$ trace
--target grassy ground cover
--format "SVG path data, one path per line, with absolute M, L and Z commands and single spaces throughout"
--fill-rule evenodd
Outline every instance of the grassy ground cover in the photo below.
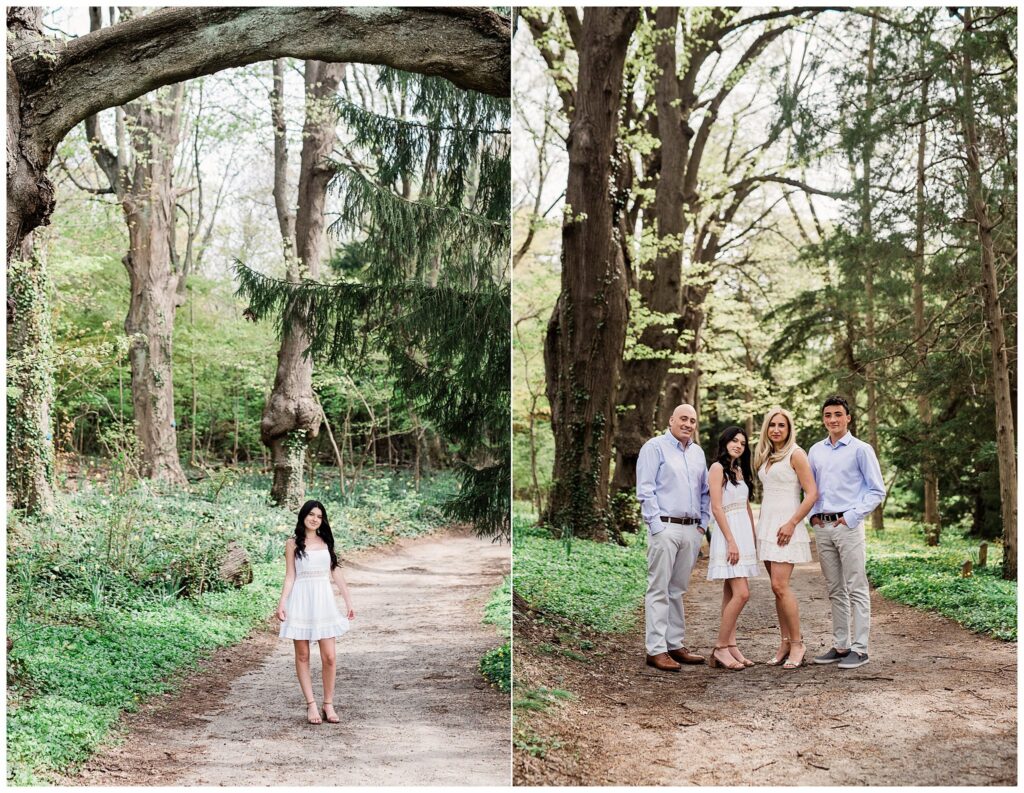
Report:
M 1001 579 L 1002 545 L 989 543 L 987 566 L 978 568 L 979 540 L 965 536 L 963 529 L 948 528 L 943 532 L 940 546 L 934 547 L 925 546 L 923 527 L 919 524 L 906 520 L 886 519 L 884 533 L 867 532 L 867 572 L 873 586 L 887 598 L 913 606 L 935 611 L 954 620 L 970 630 L 1011 641 L 1017 639 L 1017 583 Z M 973 562 L 973 571 L 971 577 L 961 577 L 962 564 L 969 559 Z
M 505 640 L 504 644 L 487 652 L 480 661 L 479 667 L 481 674 L 501 691 L 507 693 L 511 690 L 511 648 L 510 644 L 511 630 L 511 580 L 507 576 L 501 585 L 494 590 L 484 612 L 484 622 L 495 626 L 498 632 Z
M 8 653 L 8 781 L 14 784 L 43 784 L 50 772 L 72 770 L 106 737 L 122 710 L 133 710 L 142 699 L 172 687 L 175 675 L 192 667 L 213 649 L 240 641 L 273 611 L 284 575 L 283 546 L 294 529 L 294 513 L 267 504 L 268 478 L 231 472 L 193 487 L 191 493 L 154 494 L 144 484 L 117 495 L 102 485 L 86 483 L 78 492 L 61 498 L 57 515 L 43 522 L 12 515 L 8 527 L 7 598 L 8 637 L 13 643 Z M 430 532 L 446 523 L 437 505 L 454 491 L 455 480 L 446 474 L 425 480 L 418 494 L 403 476 L 367 477 L 343 500 L 324 478 L 311 484 L 308 496 L 324 502 L 340 552 Z M 215 575 L 222 550 L 233 540 L 246 549 L 253 563 L 254 582 L 237 590 L 223 583 Z
M 871 582 L 886 598 L 943 614 L 971 630 L 1006 640 L 1017 640 L 1016 583 L 1000 578 L 1002 545 L 990 543 L 986 568 L 977 567 L 979 541 L 966 536 L 963 529 L 950 527 L 943 533 L 940 547 L 927 547 L 921 525 L 909 521 L 887 518 L 885 533 L 867 532 L 867 571 Z M 523 509 L 514 518 L 514 589 L 537 609 L 569 619 L 576 624 L 605 632 L 624 632 L 635 626 L 646 583 L 646 548 L 643 537 L 632 538 L 630 547 L 579 540 L 569 543 L 552 538 L 547 530 L 535 525 L 535 516 Z M 968 578 L 961 577 L 962 564 L 971 558 L 974 573 Z
M 642 537 L 627 547 L 584 540 L 565 541 L 552 538 L 548 530 L 535 526 L 535 518 L 527 512 L 514 517 L 513 536 L 513 584 L 515 591 L 534 607 L 599 631 L 626 632 L 636 625 L 638 606 L 646 589 L 646 548 Z

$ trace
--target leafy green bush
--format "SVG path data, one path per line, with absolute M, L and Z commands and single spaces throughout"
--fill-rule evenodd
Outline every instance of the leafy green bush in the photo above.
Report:
M 506 641 L 504 644 L 485 653 L 479 664 L 479 670 L 481 674 L 501 691 L 507 694 L 511 689 L 511 653 L 510 642 Z
M 284 576 L 283 547 L 295 524 L 295 514 L 267 503 L 268 477 L 231 472 L 226 479 L 196 485 L 191 493 L 158 494 L 140 485 L 118 496 L 94 484 L 60 500 L 56 516 L 46 521 L 11 515 L 8 538 L 8 635 L 14 644 L 8 655 L 8 779 L 17 784 L 38 784 L 52 771 L 70 771 L 97 747 L 123 710 L 133 710 L 142 699 L 171 688 L 173 676 L 192 667 L 215 648 L 236 643 L 273 612 Z M 310 483 L 310 496 L 326 503 L 339 551 L 391 542 L 395 537 L 422 534 L 445 524 L 438 505 L 454 488 L 450 474 L 423 480 L 421 492 L 415 493 L 406 477 L 388 475 L 364 479 L 345 499 L 330 496 L 331 484 L 327 479 Z M 214 581 L 219 552 L 232 540 L 241 543 L 253 561 L 254 582 L 238 590 Z
M 511 637 L 511 581 L 509 577 L 505 577 L 502 584 L 493 593 L 485 608 L 484 617 L 484 622 L 495 625 L 501 635 L 507 638 Z
M 883 596 L 913 606 L 935 611 L 954 620 L 973 631 L 1012 641 L 1017 639 L 1017 583 L 1000 578 L 1002 554 L 1002 546 L 990 543 L 987 567 L 978 567 L 978 542 L 966 536 L 962 529 L 948 529 L 943 532 L 940 546 L 930 547 L 925 544 L 923 526 L 915 522 L 889 519 L 884 533 L 867 532 L 867 571 L 869 579 Z M 965 578 L 960 575 L 965 560 L 971 560 L 974 567 L 972 576 Z
M 515 522 L 513 584 L 515 591 L 535 607 L 603 632 L 626 632 L 636 625 L 639 606 L 646 588 L 646 551 L 641 540 L 628 547 L 577 539 L 570 546 L 535 528 L 520 532 L 522 519 Z

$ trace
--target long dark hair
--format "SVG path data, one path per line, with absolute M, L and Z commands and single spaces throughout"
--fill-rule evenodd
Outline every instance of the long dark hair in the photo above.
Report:
M 331 562 L 330 569 L 335 569 L 338 563 L 334 547 L 334 540 L 328 519 L 326 510 L 321 502 L 314 500 L 309 500 L 303 504 L 299 511 L 295 532 L 295 554 L 297 558 L 302 557 L 305 553 L 306 529 L 304 523 L 305 519 L 313 508 L 319 508 L 322 515 L 321 523 L 316 533 L 325 543 L 329 552 Z
M 748 502 L 751 496 L 752 484 L 750 440 L 743 429 L 737 426 L 729 426 L 719 436 L 716 461 L 720 463 L 729 482 L 736 486 L 738 482 L 731 457 L 726 446 L 738 435 L 743 435 L 745 440 L 745 448 L 738 461 L 748 489 Z

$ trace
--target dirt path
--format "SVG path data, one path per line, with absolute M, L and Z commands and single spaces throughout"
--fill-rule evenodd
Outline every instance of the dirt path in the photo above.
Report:
M 1016 785 L 1016 645 L 978 636 L 944 618 L 890 602 L 872 592 L 871 664 L 845 672 L 831 665 L 788 671 L 762 665 L 778 648 L 777 618 L 767 576 L 751 579 L 752 597 L 739 622 L 739 643 L 746 656 L 760 663 L 739 673 L 692 665 L 675 674 L 653 671 L 643 665 L 643 632 L 618 637 L 586 634 L 578 637 L 595 643 L 581 663 L 549 649 L 564 645 L 571 630 L 516 617 L 516 681 L 566 689 L 580 697 L 542 712 L 517 714 L 544 746 L 554 746 L 543 759 L 517 749 L 514 760 L 514 783 L 536 785 L 895 785 Z M 809 654 L 822 653 L 831 643 L 830 611 L 818 564 L 814 562 L 797 567 L 793 578 Z M 689 648 L 707 654 L 716 635 L 722 584 L 706 582 L 706 558 L 694 572 L 686 601 Z
M 338 685 L 335 700 L 342 724 L 307 726 L 303 699 L 294 674 L 292 644 L 263 631 L 237 647 L 222 650 L 178 692 L 126 717 L 127 741 L 92 758 L 77 778 L 64 780 L 65 784 L 109 785 L 508 785 L 510 764 L 508 696 L 488 686 L 476 670 L 481 655 L 499 643 L 494 627 L 481 623 L 483 607 L 510 567 L 510 546 L 453 534 L 418 539 L 393 548 L 353 555 L 345 570 L 358 614 L 351 632 L 338 641 Z M 319 655 L 312 650 L 314 689 L 320 697 Z

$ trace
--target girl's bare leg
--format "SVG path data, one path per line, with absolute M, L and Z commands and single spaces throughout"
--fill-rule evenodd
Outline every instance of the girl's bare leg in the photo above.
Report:
M 329 723 L 337 723 L 339 719 L 333 705 L 336 671 L 336 642 L 335 637 L 319 639 L 319 647 L 322 665 L 322 673 L 324 693 L 324 712 L 326 719 Z
M 310 653 L 309 640 L 294 640 L 295 666 L 300 685 L 307 707 L 307 720 L 314 725 L 322 722 L 313 694 L 310 667 Z
M 739 615 L 749 599 L 749 586 L 746 578 L 735 578 L 728 581 L 731 586 L 732 595 L 722 627 L 725 628 L 727 619 L 729 624 L 729 630 L 727 640 L 724 644 L 733 658 L 742 663 L 748 661 L 738 649 L 736 637 L 738 620 Z
M 780 617 L 780 626 L 784 628 L 792 642 L 800 642 L 802 638 L 798 603 L 790 585 L 794 565 L 786 563 L 775 563 L 772 570 L 771 581 L 772 587 Z M 790 656 L 797 655 L 796 663 L 802 658 L 805 650 L 801 645 L 799 648 L 791 646 Z
M 780 644 L 775 657 L 775 662 L 780 663 L 785 659 L 789 652 L 790 647 L 789 640 L 791 637 L 789 625 L 787 623 L 787 617 L 779 600 L 776 596 L 775 604 L 780 634 Z M 774 580 L 772 576 L 773 565 L 777 564 L 770 561 L 765 561 L 764 564 L 769 576 L 770 580 Z

